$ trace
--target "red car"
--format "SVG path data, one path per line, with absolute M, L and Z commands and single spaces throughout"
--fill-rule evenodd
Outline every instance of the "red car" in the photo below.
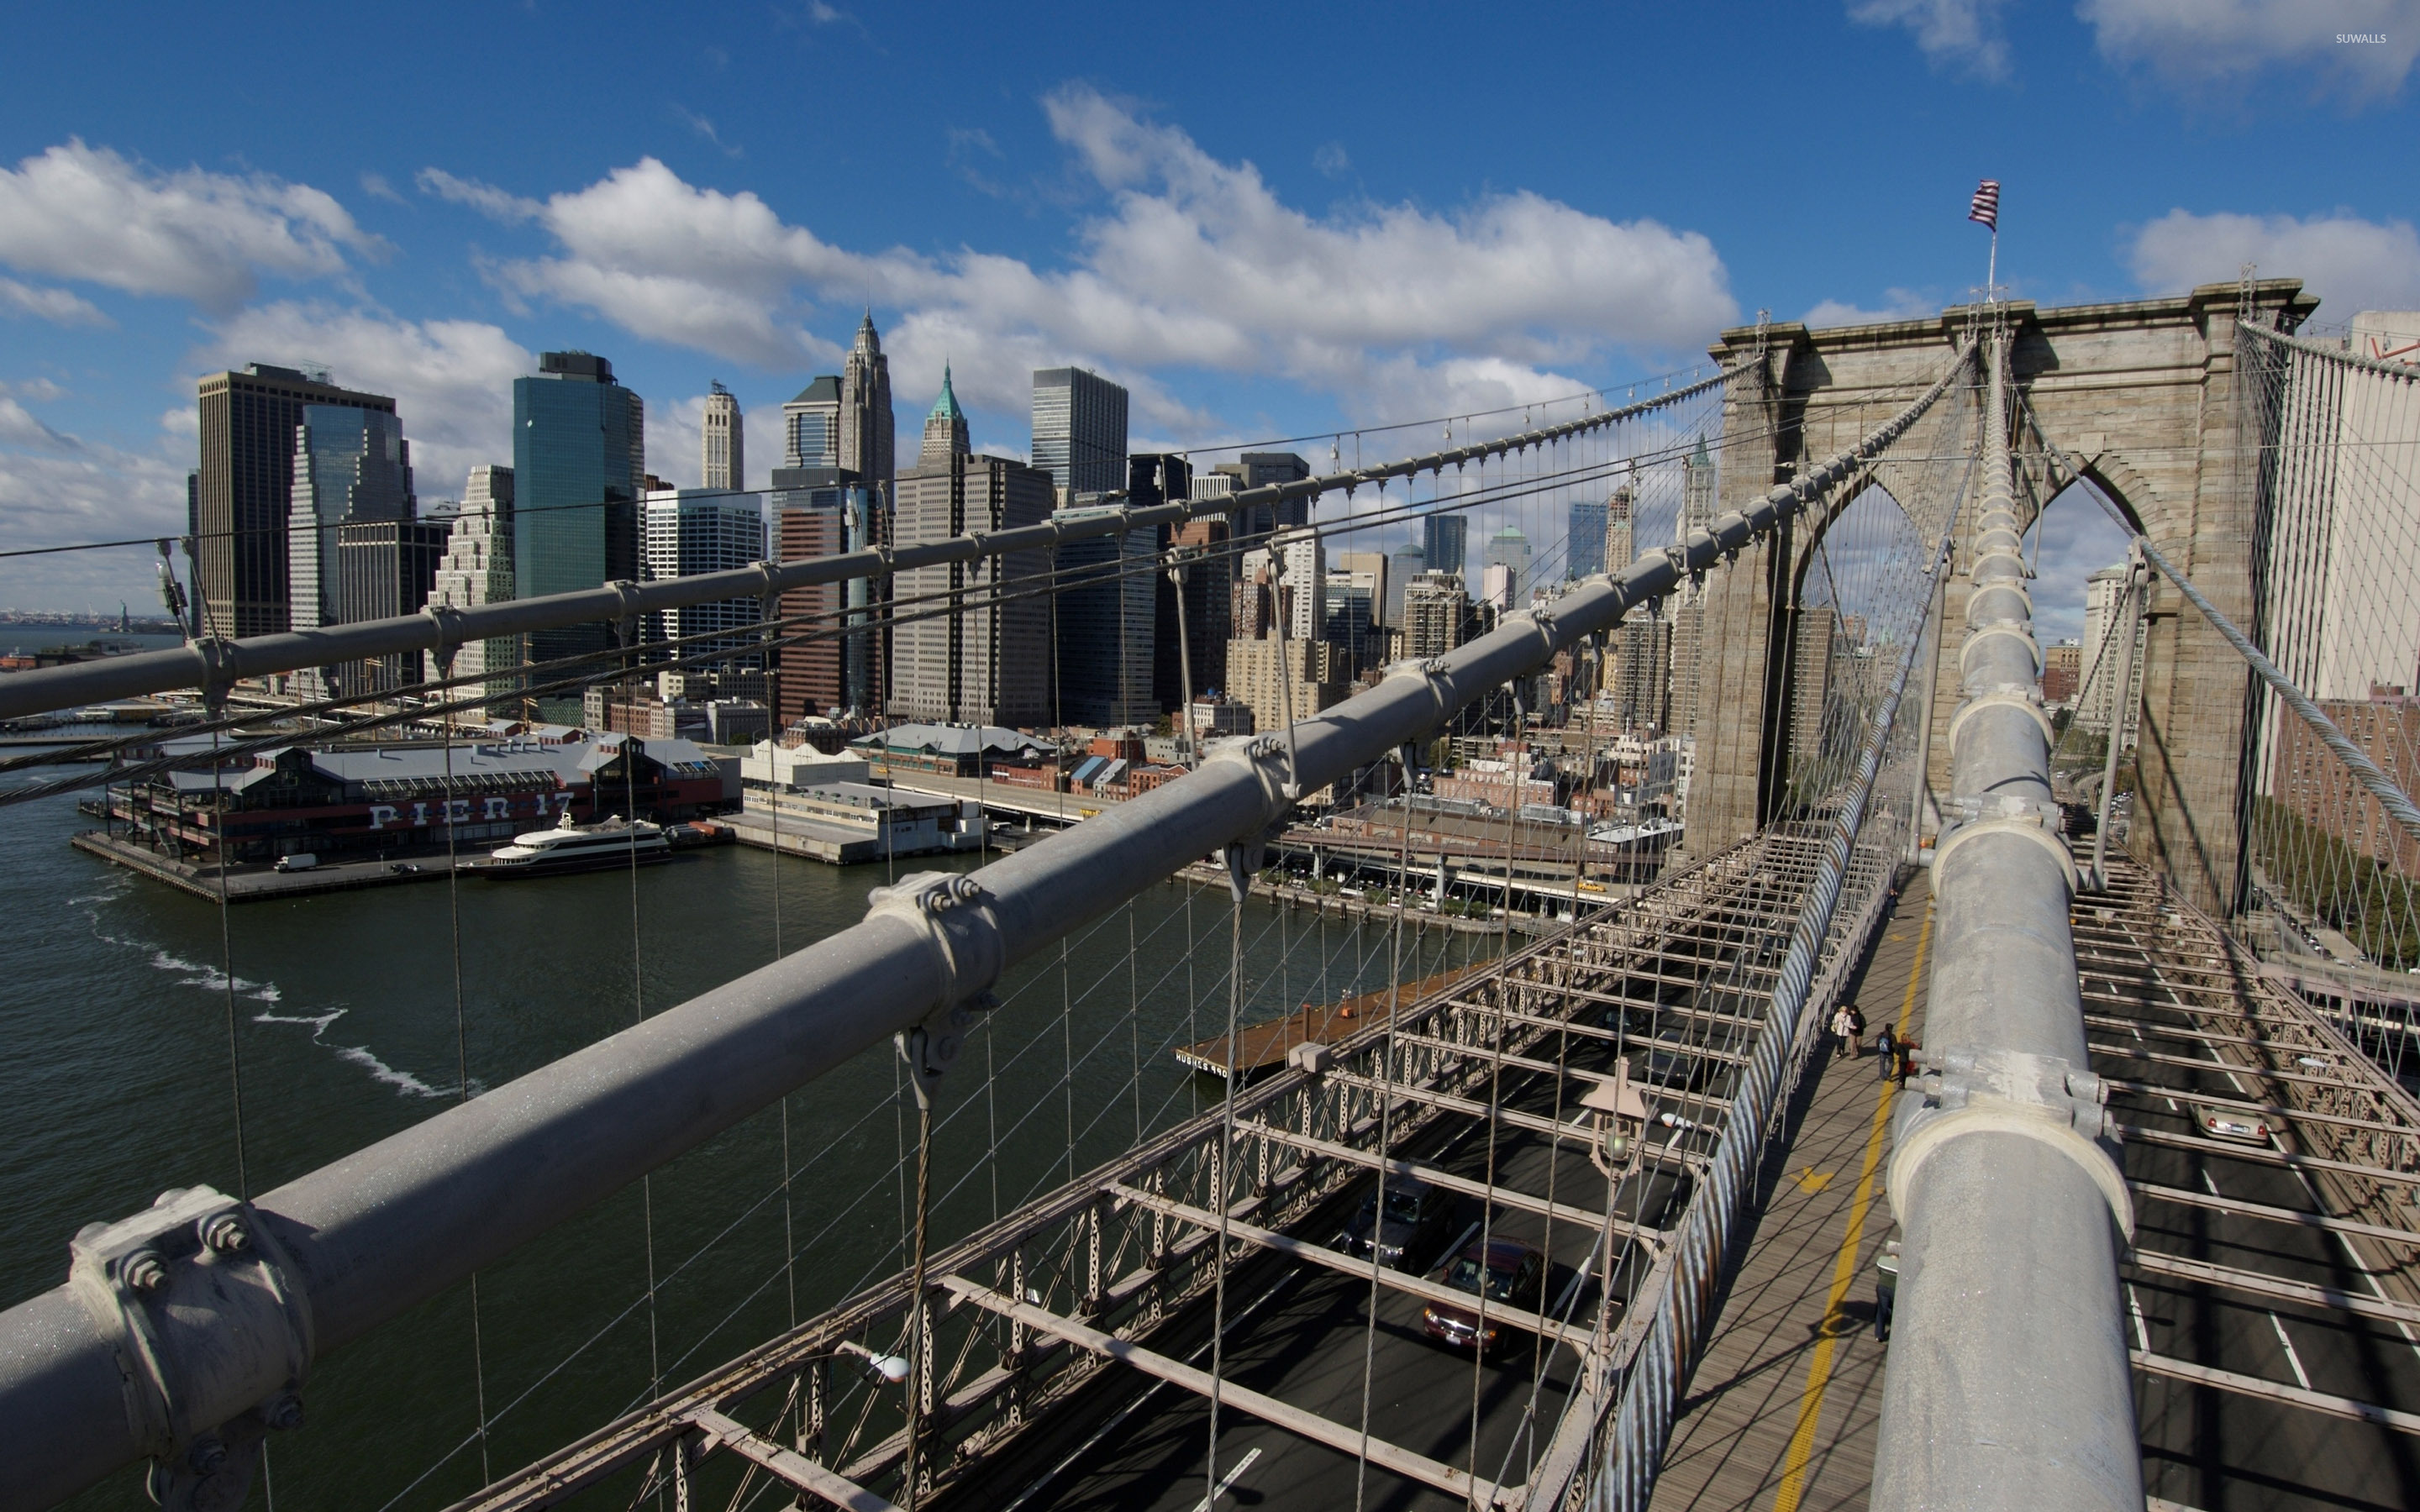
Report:
M 1431 1277 L 1450 1288 L 1476 1296 L 1483 1295 L 1489 1303 L 1505 1304 L 1533 1313 L 1540 1311 L 1547 1264 L 1543 1254 L 1531 1245 L 1507 1238 L 1469 1242 L 1450 1264 Z M 1497 1320 L 1491 1317 L 1482 1326 L 1477 1309 L 1433 1302 L 1423 1308 L 1427 1335 L 1450 1346 L 1484 1350 L 1497 1342 L 1500 1331 Z

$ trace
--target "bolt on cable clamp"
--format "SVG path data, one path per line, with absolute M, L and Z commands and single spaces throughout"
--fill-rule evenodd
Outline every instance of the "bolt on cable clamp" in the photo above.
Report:
M 2062 1058 L 2010 1051 L 1957 1046 L 1916 1052 L 1915 1060 L 1926 1072 L 1918 1084 L 1922 1097 L 1900 1118 L 1885 1180 L 1895 1213 L 1903 1225 L 1909 1216 L 1903 1205 L 1924 1163 L 1952 1140 L 1969 1134 L 2009 1134 L 2035 1140 L 2074 1163 L 2101 1192 L 2127 1244 L 2133 1242 L 2134 1211 L 2117 1152 L 2117 1130 L 2105 1108 L 2108 1086 L 2095 1074 Z
M 910 874 L 894 885 L 869 891 L 867 920 L 887 917 L 906 924 L 921 936 L 933 955 L 940 988 L 936 997 L 937 1012 L 955 1008 L 988 992 L 1004 967 L 1005 949 L 998 923 L 985 901 L 982 883 L 972 874 L 926 872 Z
M 300 1388 L 316 1347 L 311 1311 L 287 1257 L 250 1204 L 201 1186 L 165 1191 L 149 1209 L 113 1223 L 87 1224 L 71 1241 L 69 1288 L 114 1343 L 128 1422 L 154 1462 L 150 1482 L 156 1499 L 169 1507 L 236 1506 L 248 1489 L 265 1431 L 301 1426 Z

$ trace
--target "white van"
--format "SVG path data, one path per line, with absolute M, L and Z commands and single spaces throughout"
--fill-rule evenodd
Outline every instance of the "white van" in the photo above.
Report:
M 279 857 L 274 864 L 274 871 L 281 872 L 299 872 L 315 869 L 318 863 L 315 853 L 297 853 Z

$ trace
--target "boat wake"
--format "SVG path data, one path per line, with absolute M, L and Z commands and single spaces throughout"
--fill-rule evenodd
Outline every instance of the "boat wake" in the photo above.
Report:
M 147 953 L 152 968 L 174 975 L 178 984 L 217 995 L 229 991 L 265 1006 L 252 1020 L 256 1024 L 309 1026 L 312 1041 L 367 1072 L 373 1081 L 395 1088 L 399 1095 L 435 1100 L 455 1097 L 457 1087 L 435 1086 L 385 1061 L 365 1045 L 336 1043 L 325 1038 L 329 1028 L 349 1011 L 339 1007 L 318 1014 L 284 1014 L 273 1011 L 284 996 L 276 983 L 230 977 L 218 967 L 188 960 L 147 942 L 116 935 L 103 929 L 99 905 L 117 899 L 119 891 L 108 891 L 70 901 L 85 907 L 95 936 L 102 942 Z M 485 1089 L 473 1079 L 470 1090 L 474 1096 Z
M 325 1039 L 327 1029 L 349 1011 L 340 1007 L 318 1015 L 283 1015 L 266 1011 L 254 1016 L 254 1023 L 311 1026 L 311 1041 L 334 1052 L 340 1058 L 364 1068 L 376 1082 L 395 1087 L 400 1094 L 431 1099 L 450 1098 L 456 1094 L 457 1088 L 433 1086 L 408 1072 L 393 1067 L 364 1046 L 334 1043 Z M 474 1083 L 473 1089 L 474 1096 L 478 1088 Z

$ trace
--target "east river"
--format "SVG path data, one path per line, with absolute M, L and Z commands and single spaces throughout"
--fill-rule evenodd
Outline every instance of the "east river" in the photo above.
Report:
M 0 1304 L 60 1284 L 77 1228 L 135 1212 L 170 1186 L 260 1193 L 440 1111 L 469 1088 L 474 1095 L 775 959 L 858 921 L 885 867 L 841 868 L 731 846 L 639 871 L 502 882 L 438 880 L 222 909 L 70 848 L 68 837 L 91 823 L 63 795 L 0 809 L 0 914 L 9 930 L 0 996 Z M 902 1266 L 914 1119 L 888 1050 L 865 1054 L 787 1099 L 787 1196 L 782 1113 L 769 1108 L 481 1273 L 473 1288 L 457 1287 L 319 1363 L 305 1386 L 306 1427 L 279 1437 L 252 1506 L 438 1508 L 816 1312 Z M 1179 1069 L 1171 1050 L 1224 1029 L 1230 908 L 1225 889 L 1170 883 L 1009 974 L 997 1011 L 943 1087 L 935 1149 L 935 1234 L 945 1242 L 1216 1100 L 1218 1085 Z M 1386 982 L 1392 946 L 1388 931 L 1251 903 L 1243 910 L 1245 1023 Z M 132 1471 L 71 1504 L 94 1508 L 147 1504 Z M 1422 970 L 1463 956 L 1470 935 L 1418 940 Z

